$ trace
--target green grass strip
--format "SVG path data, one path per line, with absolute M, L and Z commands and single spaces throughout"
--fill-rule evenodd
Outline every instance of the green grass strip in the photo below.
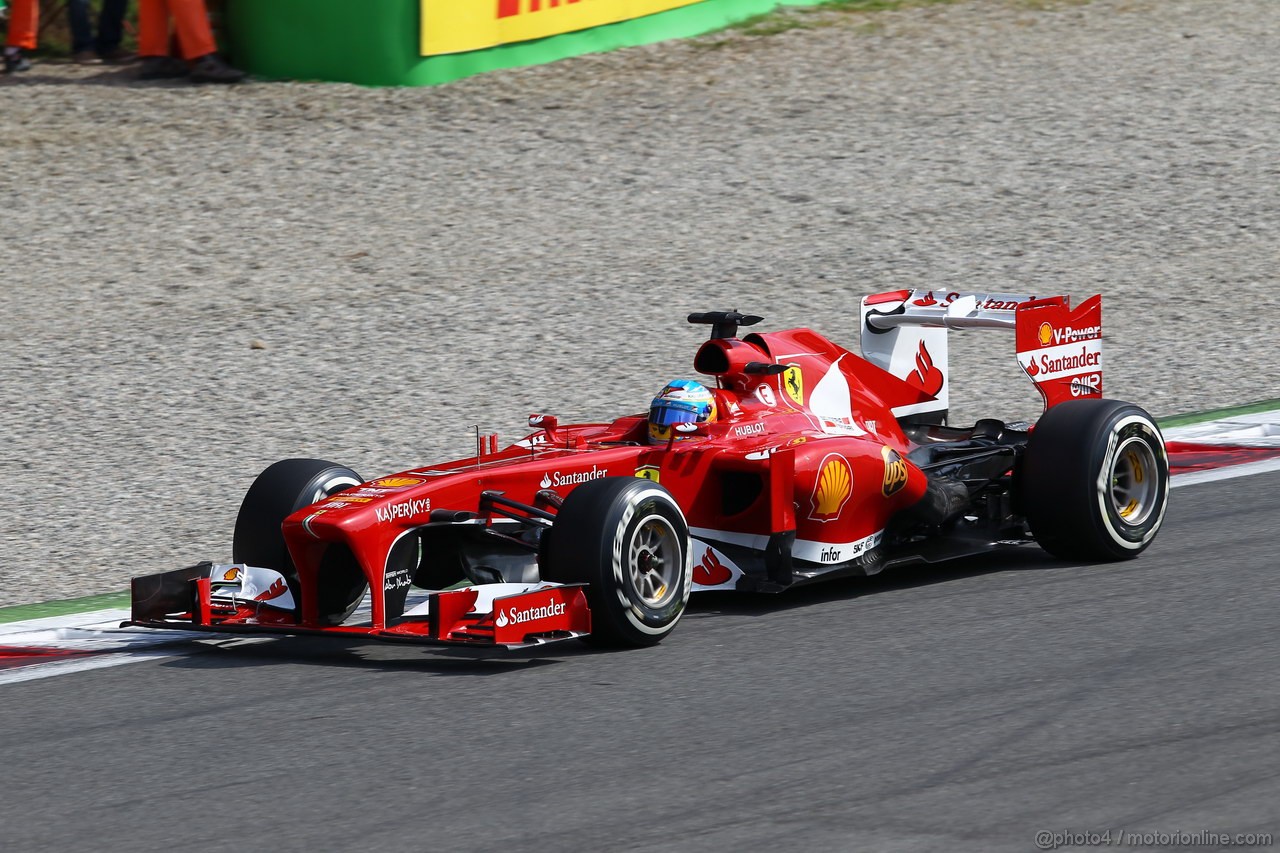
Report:
M 1158 425 L 1163 428 L 1185 426 L 1215 420 L 1276 410 L 1280 410 L 1280 399 L 1272 399 L 1244 405 L 1173 416 L 1158 420 Z
M 60 600 L 37 604 L 22 605 L 0 608 L 0 624 L 110 609 L 128 609 L 130 605 L 130 595 L 126 592 L 96 595 L 66 600 Z

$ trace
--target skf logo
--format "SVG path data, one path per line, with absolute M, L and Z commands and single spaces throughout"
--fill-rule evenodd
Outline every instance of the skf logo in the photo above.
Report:
M 882 495 L 887 499 L 902 489 L 907 482 L 909 471 L 906 461 L 895 451 L 887 446 L 881 449 L 884 463 L 884 473 L 882 487 Z
M 811 500 L 812 510 L 809 519 L 821 522 L 831 521 L 838 517 L 852 492 L 853 474 L 848 462 L 841 454 L 829 454 L 822 460 Z
M 656 483 L 660 482 L 660 475 L 658 466 L 648 465 L 636 468 L 635 477 L 649 480 Z
M 797 406 L 803 405 L 804 388 L 803 379 L 803 373 L 798 365 L 790 365 L 783 374 L 783 387 L 788 396 Z
M 1053 330 L 1049 323 L 1043 321 L 1038 330 L 1038 337 L 1039 341 L 1042 346 L 1047 346 L 1051 343 L 1053 335 Z

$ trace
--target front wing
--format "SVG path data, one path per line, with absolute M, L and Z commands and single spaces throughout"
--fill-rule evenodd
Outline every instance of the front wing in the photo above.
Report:
M 590 634 L 591 617 L 585 594 L 585 584 L 491 584 L 428 593 L 427 600 L 388 626 L 359 621 L 337 625 L 303 624 L 297 617 L 298 608 L 268 604 L 263 595 L 252 597 L 217 592 L 214 578 L 238 567 L 216 566 L 207 562 L 186 568 L 134 578 L 131 583 L 131 618 L 128 625 L 234 634 L 303 634 L 406 642 L 473 650 L 521 650 Z

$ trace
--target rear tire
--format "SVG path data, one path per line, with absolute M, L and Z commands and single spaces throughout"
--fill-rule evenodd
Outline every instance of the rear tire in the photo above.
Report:
M 259 475 L 244 497 L 234 528 L 232 553 L 234 562 L 275 570 L 284 575 L 297 602 L 302 602 L 297 572 L 289 555 L 282 531 L 283 520 L 301 509 L 345 489 L 362 484 L 364 480 L 351 469 L 328 461 L 313 459 L 288 459 L 274 463 Z M 349 550 L 331 545 L 321 564 L 321 585 L 318 591 L 321 620 L 334 625 L 342 622 L 359 604 L 367 587 L 360 570 Z
M 596 480 L 577 487 L 567 496 L 547 537 L 540 565 L 543 579 L 561 583 L 588 583 L 586 594 L 592 617 L 592 633 L 585 639 L 594 645 L 649 646 L 658 643 L 672 631 L 685 610 L 692 588 L 692 554 L 687 523 L 678 505 L 664 487 L 644 479 L 615 477 Z
M 1114 561 L 1135 557 L 1153 542 L 1166 513 L 1169 487 L 1169 466 L 1162 434 L 1150 415 L 1138 406 L 1115 400 L 1071 400 L 1048 409 L 1032 431 L 1018 474 L 1022 510 L 1036 539 L 1045 552 L 1067 560 Z

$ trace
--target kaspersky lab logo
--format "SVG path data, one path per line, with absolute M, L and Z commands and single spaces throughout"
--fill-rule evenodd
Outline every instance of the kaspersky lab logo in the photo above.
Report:
M 540 487 L 544 489 L 576 485 L 608 476 L 608 469 L 599 469 L 595 464 L 590 471 L 582 471 L 563 474 L 558 471 L 545 473 L 539 483 Z

